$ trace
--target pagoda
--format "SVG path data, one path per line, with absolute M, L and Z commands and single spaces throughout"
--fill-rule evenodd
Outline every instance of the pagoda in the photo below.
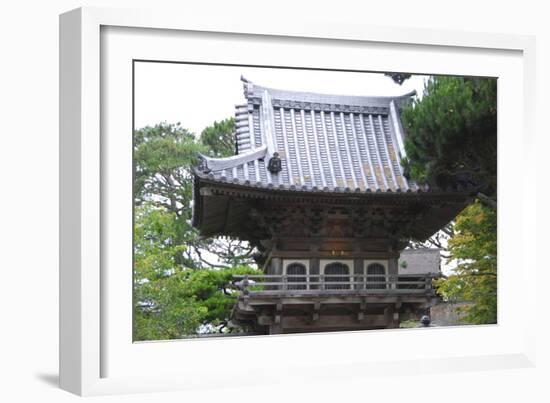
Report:
M 236 281 L 240 288 L 238 299 L 232 313 L 232 323 L 245 327 L 258 334 L 264 334 L 393 328 L 436 302 L 432 281 L 440 272 L 420 268 L 411 273 L 399 266 L 399 256 L 411 239 L 424 240 L 453 219 L 472 199 L 472 188 L 442 189 L 413 181 L 405 175 L 401 161 L 406 156 L 404 145 L 406 135 L 400 119 L 401 108 L 412 100 L 415 92 L 395 97 L 348 96 L 300 92 L 262 87 L 242 78 L 246 102 L 235 107 L 235 155 L 227 158 L 211 158 L 201 154 L 194 172 L 193 224 L 203 236 L 229 236 L 248 241 L 262 251 L 264 276 L 244 276 Z

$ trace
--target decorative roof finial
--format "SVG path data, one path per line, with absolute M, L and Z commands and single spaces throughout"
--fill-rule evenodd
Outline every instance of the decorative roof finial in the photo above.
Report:
M 282 170 L 282 166 L 281 159 L 279 156 L 278 152 L 274 152 L 268 163 L 268 167 L 267 168 L 272 174 L 276 174 Z
M 253 89 L 253 84 L 250 80 L 246 79 L 242 74 L 240 79 L 243 83 L 244 96 L 248 99 L 248 95 L 252 93 Z
M 409 79 L 412 75 L 409 73 L 386 73 L 383 75 L 388 76 L 396 83 L 400 85 L 402 85 L 405 80 Z
M 209 173 L 212 171 L 211 170 L 208 166 L 208 162 L 206 158 L 201 154 L 200 153 L 196 156 L 198 157 L 198 161 L 197 168 L 198 170 L 203 172 L 204 173 Z

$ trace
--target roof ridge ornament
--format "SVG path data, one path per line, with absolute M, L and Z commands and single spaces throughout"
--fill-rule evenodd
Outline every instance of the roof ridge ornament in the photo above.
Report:
M 254 86 L 252 82 L 244 77 L 242 74 L 240 78 L 243 83 L 243 89 L 245 98 L 248 99 L 250 95 L 251 97 L 253 94 L 253 88 Z
M 274 152 L 272 157 L 269 160 L 267 169 L 273 174 L 276 174 L 282 170 L 282 166 L 281 159 L 278 152 Z
M 384 73 L 384 75 L 389 77 L 397 84 L 402 85 L 405 80 L 409 79 L 412 75 L 411 73 L 395 72 L 386 72 L 388 73 Z
M 208 161 L 203 154 L 199 153 L 198 154 L 197 156 L 198 162 L 197 166 L 196 164 L 196 169 L 206 174 L 210 173 L 211 171 L 209 167 L 208 166 Z

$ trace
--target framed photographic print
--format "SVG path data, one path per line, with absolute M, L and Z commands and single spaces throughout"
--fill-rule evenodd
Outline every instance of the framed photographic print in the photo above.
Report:
M 534 292 L 515 304 L 516 284 L 534 275 L 534 256 L 520 252 L 528 246 L 525 237 L 535 226 L 530 200 L 520 191 L 532 185 L 510 161 L 530 161 L 534 46 L 530 37 L 438 31 L 437 39 L 428 31 L 306 24 L 282 28 L 274 24 L 213 23 L 161 14 L 81 8 L 61 15 L 61 215 L 60 376 L 62 388 L 84 395 L 286 382 L 299 374 L 302 379 L 345 379 L 350 376 L 525 367 L 533 365 L 533 332 Z M 215 357 L 240 357 L 245 363 L 235 372 L 211 364 Z

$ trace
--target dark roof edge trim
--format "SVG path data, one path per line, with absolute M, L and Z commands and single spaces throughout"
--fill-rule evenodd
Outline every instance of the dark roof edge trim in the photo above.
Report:
M 450 201 L 472 197 L 472 192 L 469 188 L 461 191 L 429 190 L 425 191 L 420 190 L 404 192 L 365 192 L 343 191 L 325 191 L 321 190 L 311 191 L 305 191 L 297 189 L 267 187 L 261 187 L 236 183 L 221 182 L 217 180 L 210 178 L 206 175 L 195 172 L 200 182 L 205 186 L 214 185 L 213 192 L 217 194 L 236 195 L 240 194 L 249 196 L 252 195 L 262 198 L 295 197 L 332 198 L 339 199 L 346 198 L 357 199 L 370 198 L 374 197 L 380 200 L 386 199 L 409 199 L 414 198 L 419 199 L 442 199 Z

